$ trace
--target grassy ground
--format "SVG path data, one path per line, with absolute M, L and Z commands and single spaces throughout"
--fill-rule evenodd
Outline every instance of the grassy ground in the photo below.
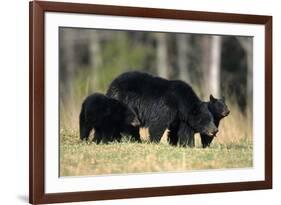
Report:
M 233 168 L 252 167 L 252 142 L 246 138 L 240 138 L 237 142 L 221 143 L 216 138 L 210 148 L 202 149 L 197 135 L 196 148 L 186 148 L 174 147 L 162 142 L 160 144 L 144 143 L 132 143 L 125 140 L 121 143 L 114 143 L 106 145 L 97 145 L 93 143 L 80 142 L 77 131 L 67 132 L 61 129 L 60 148 L 60 176 L 67 176 L 95 175 L 106 174 L 135 173 L 153 172 L 182 171 L 204 169 L 214 169 Z
M 199 136 L 195 134 L 196 144 L 196 148 L 183 148 L 170 146 L 164 141 L 159 144 L 143 143 L 139 144 L 126 141 L 107 145 L 97 145 L 93 143 L 89 144 L 80 141 L 78 132 L 79 128 L 78 118 L 80 110 L 80 104 L 61 104 L 60 117 L 61 121 L 60 140 L 60 176 L 67 176 L 95 175 L 108 174 L 132 173 L 155 172 L 182 171 L 204 169 L 213 169 L 236 168 L 252 167 L 253 160 L 252 121 L 239 111 L 238 107 L 234 104 L 227 102 L 231 111 L 230 115 L 220 122 L 219 131 L 210 148 L 202 149 Z M 142 139 L 148 139 L 148 133 L 142 133 Z

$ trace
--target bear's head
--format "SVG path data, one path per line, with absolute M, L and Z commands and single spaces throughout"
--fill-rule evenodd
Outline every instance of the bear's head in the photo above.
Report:
M 214 119 L 212 113 L 209 111 L 207 103 L 201 102 L 195 106 L 189 114 L 188 119 L 189 117 L 188 121 L 190 125 L 195 131 L 208 136 L 215 136 L 218 131 L 218 129 L 214 123 Z
M 217 99 L 212 96 L 214 95 L 210 95 L 210 101 L 208 103 L 208 107 L 209 109 L 213 115 L 215 119 L 221 119 L 229 115 L 230 111 L 225 103 L 225 99 L 223 96 L 221 99 Z

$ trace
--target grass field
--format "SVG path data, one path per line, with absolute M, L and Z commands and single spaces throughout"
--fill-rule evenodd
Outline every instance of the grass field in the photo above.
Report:
M 229 116 L 222 120 L 219 128 L 219 132 L 210 147 L 205 149 L 201 148 L 200 138 L 198 134 L 195 135 L 196 143 L 196 148 L 188 148 L 174 147 L 169 145 L 163 140 L 158 144 L 152 144 L 148 142 L 138 143 L 133 143 L 125 140 L 121 143 L 114 143 L 106 145 L 98 145 L 91 143 L 81 142 L 79 138 L 78 118 L 80 110 L 80 103 L 74 104 L 61 104 L 60 117 L 61 121 L 60 140 L 60 176 L 67 176 L 95 175 L 110 174 L 133 173 L 156 172 L 163 172 L 172 171 L 177 172 L 181 171 L 207 169 L 241 168 L 252 167 L 253 161 L 252 119 L 248 119 L 245 115 L 240 112 L 237 105 L 227 102 L 231 112 Z M 142 133 L 142 139 L 147 138 L 147 133 Z
M 250 138 L 246 137 L 238 138 L 234 141 L 225 142 L 225 139 L 219 139 L 219 135 L 214 141 L 211 147 L 202 150 L 198 135 L 196 135 L 196 148 L 187 148 L 175 147 L 168 145 L 165 141 L 158 144 L 153 144 L 148 142 L 140 143 L 133 143 L 125 140 L 121 143 L 115 143 L 104 145 L 97 145 L 93 143 L 80 142 L 77 131 L 68 132 L 70 131 L 61 130 L 60 143 L 60 176 L 67 176 L 95 175 L 108 174 L 134 173 L 155 172 L 177 172 L 190 170 L 211 169 L 238 168 L 252 167 L 252 142 Z

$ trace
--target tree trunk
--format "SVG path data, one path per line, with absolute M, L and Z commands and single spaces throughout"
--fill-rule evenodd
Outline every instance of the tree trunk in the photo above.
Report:
M 219 36 L 213 36 L 211 40 L 211 49 L 210 69 L 210 93 L 217 97 L 220 97 L 220 73 L 221 55 L 221 37 Z
M 160 77 L 167 78 L 169 77 L 168 69 L 167 52 L 167 39 L 166 34 L 162 33 L 158 33 L 156 34 L 157 48 L 157 72 Z
M 67 93 L 68 98 L 73 96 L 73 87 L 74 73 L 76 65 L 75 58 L 75 47 L 74 49 L 75 43 L 75 38 L 76 32 L 75 34 L 75 29 L 66 29 L 62 31 L 63 41 L 64 61 L 65 67 L 64 86 L 64 90 L 63 92 Z
M 98 70 L 102 63 L 102 60 L 100 48 L 100 42 L 99 33 L 96 31 L 92 31 L 92 30 L 88 32 L 89 43 L 90 57 L 90 64 L 91 72 L 90 72 L 92 77 L 91 78 L 91 88 L 97 88 L 98 80 Z
M 190 79 L 189 64 L 188 54 L 189 52 L 189 45 L 190 35 L 188 34 L 177 34 L 176 40 L 177 44 L 178 58 L 179 74 L 179 78 L 184 81 L 190 83 Z
M 209 95 L 212 94 L 216 97 L 220 97 L 220 73 L 221 51 L 221 37 L 219 36 L 204 36 L 201 42 L 202 43 L 203 57 L 202 55 L 203 81 L 203 92 L 204 98 L 208 99 Z
M 201 92 L 202 90 L 201 94 L 204 98 L 208 98 L 209 93 L 210 95 L 209 84 L 209 74 L 210 56 L 210 36 L 202 36 L 200 40 L 202 52 L 202 60 L 201 67 L 202 69 Z
M 241 37 L 237 37 L 238 40 L 240 44 L 246 53 L 247 63 L 247 113 L 248 117 L 251 117 L 252 113 L 253 99 L 253 39 L 251 38 Z

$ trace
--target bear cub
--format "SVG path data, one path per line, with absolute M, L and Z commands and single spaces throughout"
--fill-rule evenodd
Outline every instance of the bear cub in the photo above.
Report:
M 211 95 L 210 96 L 210 101 L 205 103 L 209 106 L 208 107 L 209 111 L 212 113 L 214 120 L 214 122 L 217 128 L 219 127 L 220 122 L 222 119 L 230 114 L 230 111 L 228 107 L 225 102 L 225 98 L 223 96 L 221 99 L 217 99 Z M 201 133 L 201 141 L 203 148 L 209 147 L 211 143 L 214 137 L 215 136 L 207 136 Z
M 91 130 L 94 129 L 94 136 L 93 141 L 98 144 L 101 143 L 107 143 L 115 141 L 115 140 L 120 141 L 122 137 L 121 133 L 125 132 L 133 127 L 139 127 L 140 123 L 135 112 L 123 103 L 99 93 L 95 93 L 87 97 L 82 104 L 82 106 L 79 118 L 80 134 L 80 140 L 88 140 Z

